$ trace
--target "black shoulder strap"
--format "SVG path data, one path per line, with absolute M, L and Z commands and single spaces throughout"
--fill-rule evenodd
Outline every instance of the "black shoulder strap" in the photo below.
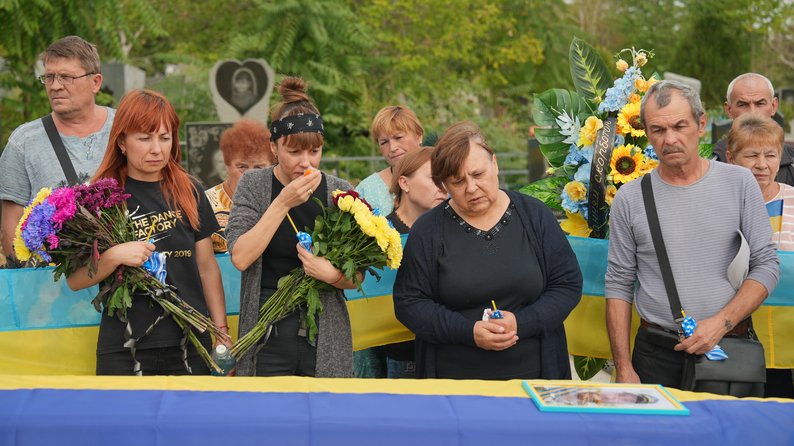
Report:
M 42 118 L 43 125 L 61 166 L 68 184 L 71 186 L 78 184 L 78 177 L 61 138 L 58 132 L 51 114 L 48 114 Z
M 646 214 L 655 250 L 660 267 L 674 320 L 679 324 L 683 319 L 683 312 L 666 249 L 663 239 L 653 194 L 650 174 L 645 174 L 641 180 L 642 191 Z

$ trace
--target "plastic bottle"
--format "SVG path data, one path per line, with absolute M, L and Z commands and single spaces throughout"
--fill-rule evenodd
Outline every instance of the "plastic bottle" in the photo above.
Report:
M 234 368 L 236 364 L 236 360 L 225 345 L 219 344 L 221 345 L 216 346 L 211 355 L 212 360 L 223 370 L 219 373 L 212 369 L 211 372 L 213 376 L 227 376 Z

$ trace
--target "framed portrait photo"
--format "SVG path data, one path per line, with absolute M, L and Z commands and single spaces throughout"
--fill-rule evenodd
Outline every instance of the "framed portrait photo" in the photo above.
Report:
M 540 382 L 522 381 L 523 387 L 541 412 L 563 412 L 629 414 L 672 415 L 689 415 L 690 411 L 661 385 L 637 384 L 619 384 L 576 382 Z

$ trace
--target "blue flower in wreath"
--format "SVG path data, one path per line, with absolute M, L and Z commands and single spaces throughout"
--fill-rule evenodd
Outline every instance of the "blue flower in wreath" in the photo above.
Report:
M 634 90 L 634 85 L 635 81 L 641 74 L 640 70 L 636 67 L 631 66 L 627 69 L 623 77 L 616 79 L 612 87 L 608 88 L 603 101 L 599 104 L 598 113 L 613 112 L 617 112 L 629 102 L 629 98 Z
M 564 164 L 569 165 L 577 165 L 584 160 L 581 153 L 577 146 L 575 144 L 571 146 L 564 162 Z
M 658 160 L 658 157 L 652 145 L 648 145 L 644 150 L 643 153 L 645 157 L 654 160 Z
M 574 181 L 579 181 L 588 186 L 590 178 L 591 172 L 591 162 L 586 163 L 581 165 L 577 171 L 574 176 Z
M 562 200 L 561 204 L 564 210 L 569 211 L 567 212 L 575 213 L 579 211 L 579 203 L 572 199 L 564 189 L 561 195 Z
M 588 218 L 588 212 L 589 208 L 588 201 L 586 200 L 580 203 L 579 204 L 579 211 L 582 216 L 586 221 Z
M 591 145 L 583 147 L 580 151 L 580 152 L 582 156 L 587 163 L 591 163 L 593 157 L 594 149 L 592 145 Z

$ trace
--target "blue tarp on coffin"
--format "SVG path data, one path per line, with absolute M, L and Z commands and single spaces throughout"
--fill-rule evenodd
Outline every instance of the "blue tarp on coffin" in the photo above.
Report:
M 715 400 L 686 402 L 692 414 L 684 417 L 628 415 L 540 413 L 529 398 L 505 397 L 328 393 L 324 392 L 284 393 L 207 391 L 21 389 L 0 391 L 0 444 L 9 446 L 70 445 L 105 445 L 124 446 L 205 444 L 238 446 L 268 444 L 311 445 L 404 445 L 426 444 L 436 446 L 500 444 L 619 444 L 668 445 L 682 443 L 699 445 L 781 445 L 794 443 L 794 404 L 740 400 Z

